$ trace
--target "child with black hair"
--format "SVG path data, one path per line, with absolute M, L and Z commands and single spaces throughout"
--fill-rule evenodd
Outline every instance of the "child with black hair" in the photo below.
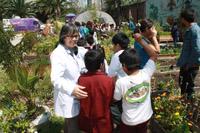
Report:
M 147 124 L 153 113 L 151 105 L 151 99 L 150 97 L 151 89 L 150 85 L 151 77 L 156 69 L 155 61 L 157 56 L 156 52 L 147 44 L 140 38 L 137 38 L 140 43 L 144 49 L 150 57 L 150 58 L 145 65 L 143 69 L 140 69 L 140 61 L 135 49 L 132 48 L 124 50 L 120 56 L 119 55 L 119 59 L 122 65 L 124 70 L 128 76 L 122 78 L 117 80 L 115 89 L 114 94 L 114 99 L 117 100 L 121 100 L 122 98 L 122 106 L 123 110 L 121 119 L 122 121 L 120 125 L 120 132 L 123 133 L 147 133 Z
M 104 71 L 107 75 L 108 73 L 108 64 L 106 58 L 105 51 L 103 47 L 99 44 L 95 45 L 91 48 L 94 50 L 99 50 L 103 53 L 104 57 Z
M 114 81 L 103 72 L 104 66 L 104 56 L 103 52 L 99 49 L 95 49 L 97 50 L 89 50 L 85 55 L 84 59 L 85 65 L 88 71 L 88 72 L 80 76 L 78 83 L 80 85 L 84 85 L 85 87 L 84 92 L 85 90 L 88 94 L 88 98 L 82 99 L 80 101 L 80 108 L 79 123 L 79 129 L 87 133 L 112 133 L 112 123 L 111 118 L 110 105 L 112 100 L 114 88 Z
M 78 39 L 77 43 L 79 54 L 80 52 L 80 58 L 81 56 L 83 60 L 84 59 L 85 53 L 89 50 L 85 48 L 87 44 L 86 40 L 84 40 L 86 39 L 82 37 Z M 83 71 L 82 71 L 80 72 L 85 72 Z M 84 69 L 83 68 L 83 70 L 84 70 Z
M 115 34 L 112 39 L 114 55 L 112 56 L 110 65 L 108 69 L 108 75 L 112 77 L 116 82 L 116 80 L 125 76 L 126 76 L 126 73 L 123 71 L 122 66 L 119 60 L 119 56 L 124 50 L 128 48 L 128 45 L 130 41 L 128 37 L 125 33 L 120 32 L 116 34 Z M 122 107 L 120 106 L 122 105 L 121 101 L 117 101 L 117 102 L 112 103 L 111 107 L 113 122 L 114 122 L 114 126 L 115 130 L 119 127 Z
M 89 49 L 93 49 L 91 48 L 95 45 L 93 36 L 89 34 L 89 35 L 86 36 L 87 45 L 85 46 Z
M 110 65 L 108 69 L 108 75 L 115 78 L 116 79 L 126 76 L 125 72 L 123 71 L 122 66 L 119 60 L 119 56 L 124 50 L 128 48 L 128 43 L 129 45 L 130 41 L 128 37 L 125 33 L 120 32 L 116 34 L 115 34 L 112 39 L 113 47 L 114 55 L 112 56 Z

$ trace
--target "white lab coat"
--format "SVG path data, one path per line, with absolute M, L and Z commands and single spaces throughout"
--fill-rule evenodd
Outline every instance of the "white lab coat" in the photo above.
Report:
M 81 69 L 85 67 L 83 59 L 84 54 L 79 51 L 77 56 L 73 54 L 73 56 L 71 55 L 69 50 L 65 49 L 65 47 L 59 44 L 55 50 L 52 53 L 50 57 L 51 63 L 51 81 L 54 87 L 54 102 L 55 114 L 62 117 L 67 118 L 71 118 L 77 116 L 79 113 L 80 105 L 79 107 L 79 102 L 72 94 L 74 88 L 77 83 L 78 77 L 79 79 Z

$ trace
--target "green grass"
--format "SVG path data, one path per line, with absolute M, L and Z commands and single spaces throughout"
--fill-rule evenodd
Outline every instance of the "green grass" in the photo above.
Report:
M 171 35 L 171 32 L 161 31 L 160 30 L 159 35 Z
M 160 52 L 160 54 L 180 54 L 181 53 L 181 49 L 179 48 L 162 48 Z

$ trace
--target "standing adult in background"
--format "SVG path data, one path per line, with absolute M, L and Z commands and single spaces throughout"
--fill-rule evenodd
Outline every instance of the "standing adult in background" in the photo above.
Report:
M 129 19 L 129 28 L 133 33 L 135 31 L 136 27 L 132 17 L 130 18 Z
M 86 23 L 84 22 L 82 22 L 82 25 L 80 27 L 80 31 L 79 31 L 81 35 L 81 37 L 85 38 L 89 33 L 89 29 L 86 27 Z
M 183 11 L 182 11 L 180 16 L 181 18 L 182 25 L 186 28 L 183 39 L 183 46 L 180 57 L 179 58 L 177 64 L 180 68 L 179 79 L 179 84 L 181 89 L 181 93 L 182 95 L 186 95 L 188 99 L 191 99 L 194 91 L 194 85 L 195 87 L 194 81 L 199 69 L 200 61 L 200 28 L 196 22 L 195 21 L 195 11 L 192 9 L 187 9 Z
M 65 123 L 64 132 L 67 133 L 77 133 L 79 132 L 78 127 L 77 115 L 78 117 L 80 107 L 78 99 L 85 98 L 87 97 L 87 93 L 83 90 L 85 87 L 78 85 L 77 82 L 80 75 L 81 69 L 84 68 L 84 63 L 83 58 L 79 49 L 76 45 L 77 40 L 79 36 L 78 31 L 75 25 L 71 24 L 68 24 L 63 26 L 60 33 L 59 44 L 54 50 L 51 55 L 50 60 L 51 58 L 51 80 L 54 87 L 54 102 L 55 114 L 57 115 L 65 118 Z
M 174 18 L 170 16 L 167 18 L 167 22 L 171 27 L 171 35 L 173 39 L 174 47 L 176 48 L 177 47 L 177 43 L 179 40 L 179 34 L 180 36 L 179 31 L 178 22 L 177 21 L 179 20 L 174 19 Z
M 175 21 L 172 26 L 171 30 L 171 34 L 173 39 L 174 47 L 176 48 L 177 47 L 177 43 L 179 40 L 179 34 L 178 25 L 176 21 Z

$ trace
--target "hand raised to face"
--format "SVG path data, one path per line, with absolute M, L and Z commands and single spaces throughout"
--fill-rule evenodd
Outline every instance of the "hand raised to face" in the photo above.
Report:
M 156 37 L 157 35 L 157 29 L 156 31 L 155 26 L 153 26 L 149 29 L 150 33 L 151 38 L 152 37 Z

